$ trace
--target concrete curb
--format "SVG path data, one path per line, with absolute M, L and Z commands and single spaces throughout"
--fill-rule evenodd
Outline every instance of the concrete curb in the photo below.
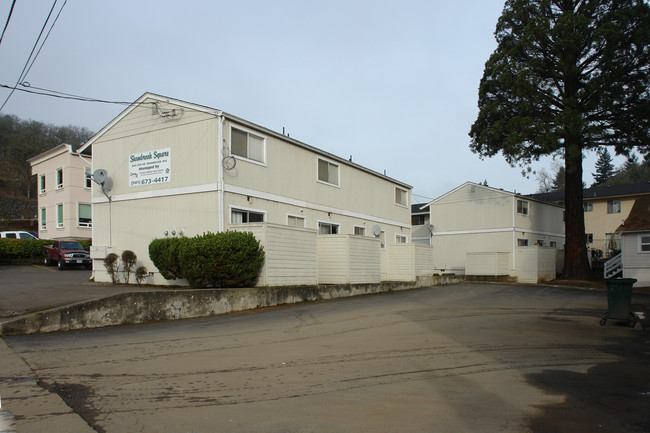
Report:
M 463 279 L 457 276 L 424 277 L 415 282 L 386 282 L 375 284 L 302 286 L 193 290 L 189 289 L 142 292 L 130 292 L 114 295 L 106 298 L 73 304 L 9 319 L 0 323 L 0 335 L 4 336 L 76 330 L 130 324 L 206 317 L 233 312 L 304 302 L 323 300 L 404 290 L 433 285 L 442 285 L 460 283 Z

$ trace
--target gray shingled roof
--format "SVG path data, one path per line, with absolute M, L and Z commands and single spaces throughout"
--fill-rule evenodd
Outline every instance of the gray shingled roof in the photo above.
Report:
M 583 190 L 583 199 L 607 198 L 629 196 L 650 194 L 650 182 L 645 182 L 643 183 L 609 186 L 594 187 Z M 564 191 L 560 191 L 556 192 L 531 194 L 530 197 L 537 200 L 557 203 L 564 202 Z

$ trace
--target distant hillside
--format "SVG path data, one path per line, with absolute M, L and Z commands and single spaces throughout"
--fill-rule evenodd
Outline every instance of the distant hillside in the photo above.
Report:
M 30 120 L 26 121 L 12 115 L 1 115 L 0 120 L 0 219 L 11 219 L 34 218 L 37 210 L 36 189 L 36 179 L 31 174 L 31 168 L 26 160 L 63 143 L 71 144 L 75 150 L 92 136 L 93 132 L 85 128 L 72 126 L 57 126 Z

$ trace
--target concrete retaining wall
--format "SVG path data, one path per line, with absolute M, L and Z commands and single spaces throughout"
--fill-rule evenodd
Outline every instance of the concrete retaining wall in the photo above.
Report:
M 11 319 L 0 323 L 0 335 L 16 335 L 75 330 L 160 321 L 186 319 L 212 316 L 232 312 L 289 304 L 387 292 L 427 286 L 459 283 L 461 278 L 454 276 L 444 276 L 438 277 L 428 276 L 409 283 L 398 282 L 392 283 L 278 287 L 260 288 L 216 289 L 192 290 L 188 289 L 125 293 L 102 299 L 66 306 Z

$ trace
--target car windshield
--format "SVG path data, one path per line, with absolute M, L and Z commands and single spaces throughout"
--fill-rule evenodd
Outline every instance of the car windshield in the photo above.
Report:
M 20 233 L 19 235 L 20 239 L 36 239 L 36 237 L 35 237 L 29 233 Z
M 81 243 L 74 241 L 67 241 L 65 242 L 61 242 L 61 248 L 64 249 L 83 249 L 83 247 L 81 244 Z

